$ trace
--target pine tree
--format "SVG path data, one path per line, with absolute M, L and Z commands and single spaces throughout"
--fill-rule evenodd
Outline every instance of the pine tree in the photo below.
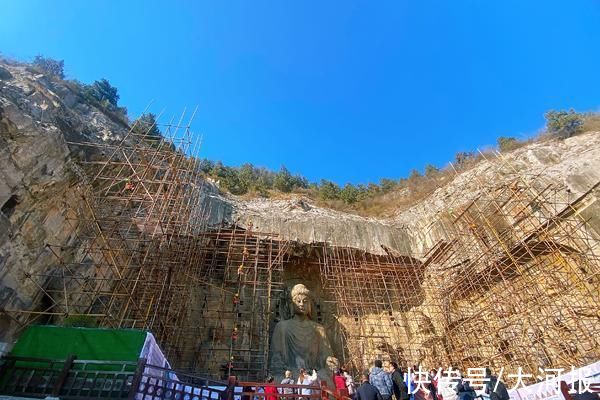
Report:
M 292 176 L 285 166 L 282 166 L 279 172 L 275 177 L 274 181 L 274 185 L 275 189 L 279 190 L 279 191 L 287 193 L 292 191 L 293 187 L 293 178 Z
M 94 82 L 88 89 L 91 95 L 99 101 L 102 102 L 107 102 L 113 106 L 117 106 L 118 101 L 120 97 L 118 94 L 118 89 L 110 84 L 108 80 L 103 79 Z

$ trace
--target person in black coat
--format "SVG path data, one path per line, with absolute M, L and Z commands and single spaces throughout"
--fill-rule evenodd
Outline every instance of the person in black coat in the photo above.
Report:
M 396 400 L 409 400 L 408 388 L 404 380 L 403 375 L 401 370 L 396 362 L 390 362 L 393 369 L 391 375 L 393 386 L 393 392 Z
M 486 367 L 486 377 L 488 380 L 485 389 L 485 393 L 489 395 L 491 400 L 509 400 L 510 398 L 508 391 L 504 383 L 500 380 L 494 374 L 493 376 L 490 369 Z
M 474 389 L 470 386 L 469 381 L 465 380 L 463 376 L 459 371 L 460 378 L 457 385 L 455 389 L 459 400 L 474 400 L 477 395 Z
M 381 394 L 377 388 L 369 382 L 369 376 L 364 374 L 361 377 L 362 384 L 357 388 L 356 395 L 356 400 L 384 400 Z

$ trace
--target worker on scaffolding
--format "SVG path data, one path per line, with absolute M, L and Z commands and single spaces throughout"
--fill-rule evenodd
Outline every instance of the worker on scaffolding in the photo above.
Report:
M 123 195 L 129 192 L 129 193 L 134 191 L 135 189 L 135 184 L 128 178 L 127 178 L 122 181 L 125 183 L 121 192 Z

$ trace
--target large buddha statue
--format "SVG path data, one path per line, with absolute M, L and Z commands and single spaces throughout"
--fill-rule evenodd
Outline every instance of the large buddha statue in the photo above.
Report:
M 332 350 L 327 335 L 323 326 L 311 320 L 312 309 L 311 304 L 310 291 L 302 284 L 296 284 L 291 291 L 291 296 L 293 311 L 293 318 L 278 322 L 275 326 L 270 346 L 270 358 L 269 369 L 272 374 L 278 377 L 282 376 L 286 370 L 291 370 L 295 377 L 301 367 L 309 371 L 316 370 L 320 379 L 332 382 L 332 370 L 339 366 L 338 360 L 332 354 Z

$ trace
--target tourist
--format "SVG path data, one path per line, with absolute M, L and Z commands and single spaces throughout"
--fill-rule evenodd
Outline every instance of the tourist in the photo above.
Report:
M 299 377 L 297 383 L 299 385 L 307 386 L 311 386 L 316 383 L 318 378 L 316 370 L 313 369 L 313 373 L 309 376 L 304 368 L 301 368 L 299 372 Z M 308 388 L 299 388 L 299 394 L 304 397 L 300 397 L 299 399 L 307 399 L 308 397 L 303 396 L 312 396 L 312 389 Z
M 334 376 L 334 383 L 337 391 L 340 395 L 344 396 L 348 396 L 347 384 L 346 379 L 343 374 L 341 370 L 336 370 Z
M 438 398 L 441 400 L 458 400 L 458 396 L 455 390 L 454 382 L 456 382 L 456 374 L 458 374 L 458 370 L 450 366 L 445 369 L 445 378 L 439 380 L 437 387 Z
M 509 400 L 510 396 L 504 383 L 495 376 L 494 376 L 489 368 L 486 368 L 486 377 L 488 380 L 485 389 L 485 393 L 489 395 L 491 400 Z
M 391 372 L 391 376 L 393 388 L 393 392 L 396 400 L 408 400 L 409 397 L 408 392 L 408 387 L 404 381 L 403 374 L 396 362 L 391 362 L 392 371 Z
M 435 369 L 431 369 L 429 373 L 429 382 L 427 386 L 427 390 L 429 391 L 429 395 L 428 396 L 430 400 L 438 400 L 438 392 L 437 387 L 438 379 L 437 372 Z
M 474 389 L 470 386 L 469 381 L 465 380 L 463 376 L 459 370 L 459 380 L 455 390 L 458 396 L 458 400 L 474 400 L 477 395 Z
M 265 400 L 277 400 L 277 395 L 279 394 L 277 388 L 273 385 L 269 386 L 265 386 L 264 389 L 265 396 Z M 274 376 L 269 376 L 266 381 L 266 383 L 273 384 L 274 380 Z
M 282 385 L 294 385 L 294 380 L 292 377 L 292 373 L 290 370 L 286 370 L 285 373 L 285 377 L 281 382 Z M 280 394 L 286 395 L 295 393 L 293 388 L 281 388 L 281 390 Z M 284 398 L 286 398 L 285 395 Z
M 253 400 L 255 396 L 254 397 L 255 390 L 253 387 L 249 386 L 243 386 L 241 400 Z
M 383 400 L 382 395 L 376 387 L 370 383 L 370 378 L 364 373 L 361 377 L 362 384 L 357 388 L 356 393 L 356 400 Z
M 234 399 L 235 389 L 236 385 L 237 387 L 237 380 L 235 376 L 229 376 L 227 379 L 227 386 L 225 390 L 220 396 L 220 400 L 232 400 Z
M 426 385 L 429 375 L 427 371 L 423 371 L 421 367 L 413 366 L 412 388 L 412 400 L 429 400 L 429 394 L 428 389 Z
M 392 395 L 392 387 L 393 387 L 391 378 L 389 374 L 382 369 L 383 365 L 381 360 L 375 360 L 374 365 L 369 376 L 369 382 L 378 389 L 383 399 L 384 400 L 390 400 Z
M 355 384 L 353 378 L 346 369 L 342 369 L 343 376 L 345 377 L 346 381 L 346 385 L 348 392 L 349 398 L 350 396 L 353 400 L 355 398 L 356 390 Z
M 412 369 L 412 373 L 409 372 L 408 380 L 409 384 L 409 390 L 410 400 L 414 400 L 417 398 L 417 394 L 420 390 L 418 385 L 416 382 L 417 373 L 419 370 L 417 366 L 413 364 Z
M 600 396 L 598 393 L 593 391 L 592 387 L 586 389 L 585 385 L 582 380 L 577 380 L 572 383 L 571 388 L 575 393 L 569 393 L 569 387 L 565 381 L 560 382 L 561 387 L 561 391 L 563 394 L 563 396 L 566 400 L 568 397 L 564 395 L 567 391 L 569 397 L 573 400 L 599 400 Z

